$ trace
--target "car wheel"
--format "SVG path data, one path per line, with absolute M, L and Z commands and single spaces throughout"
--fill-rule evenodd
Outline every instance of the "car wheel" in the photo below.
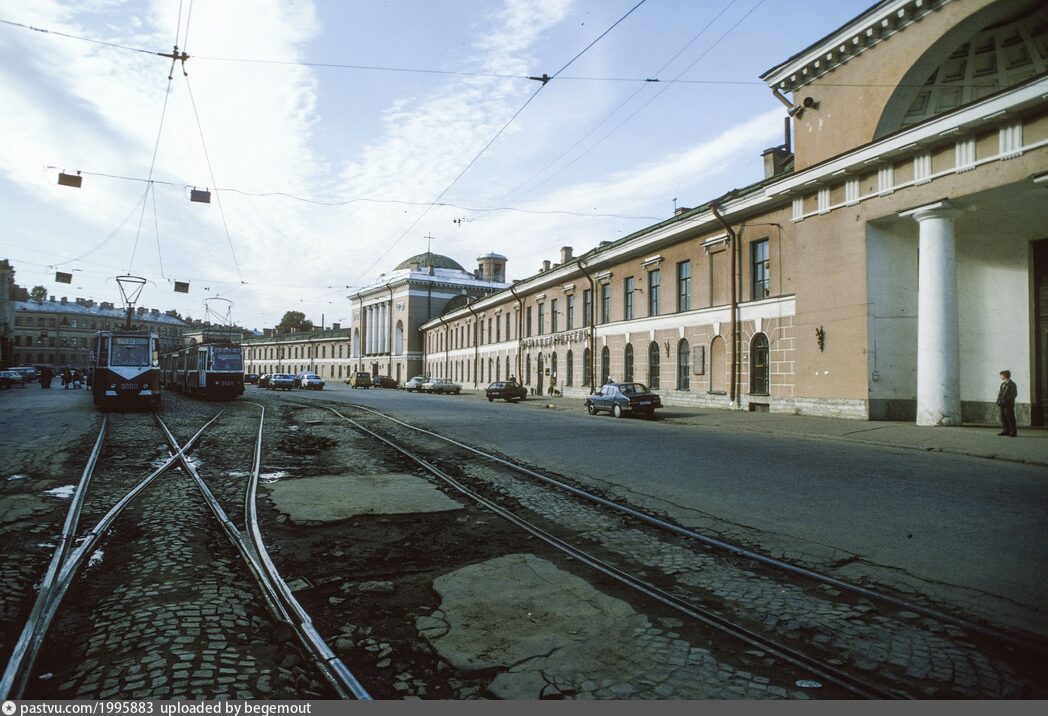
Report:
M 655 414 L 654 410 L 650 410 L 645 413 L 644 417 L 649 420 L 655 419 L 654 418 Z
M 615 418 L 619 418 L 623 417 L 623 412 L 621 407 L 619 404 L 615 404 L 612 409 L 612 413 Z
M 590 415 L 596 415 L 598 411 L 594 405 L 590 403 L 587 403 L 586 406 L 587 410 Z
M 492 397 L 488 397 L 489 404 L 491 402 L 493 402 L 494 398 Z
M 460 388 L 454 391 L 455 396 L 456 395 L 459 395 L 461 392 Z

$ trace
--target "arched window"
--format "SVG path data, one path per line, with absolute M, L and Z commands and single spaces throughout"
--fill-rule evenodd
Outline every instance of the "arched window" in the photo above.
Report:
M 624 352 L 624 369 L 623 380 L 626 382 L 632 382 L 634 379 L 634 353 L 632 345 L 628 343 L 625 347 Z
M 511 377 L 513 374 L 511 370 L 511 364 L 510 357 L 506 355 L 505 362 L 505 371 L 507 378 Z
M 727 364 L 726 357 L 726 343 L 724 338 L 720 336 L 715 336 L 711 342 L 710 351 L 710 392 L 717 393 L 725 393 Z
M 394 351 L 395 355 L 402 355 L 404 351 L 404 327 L 402 321 L 398 321 L 395 328 L 394 345 Z
M 524 385 L 531 385 L 531 359 L 530 355 L 525 357 L 525 380 Z
M 608 382 L 610 378 L 610 349 L 606 346 L 604 346 L 601 353 L 601 365 L 600 372 L 602 385 Z
M 553 352 L 550 359 L 550 372 L 551 378 L 557 378 L 558 368 L 558 357 L 556 352 Z
M 660 350 L 658 342 L 653 341 L 649 344 L 648 377 L 648 384 L 651 389 L 658 389 L 660 386 Z
M 770 382 L 769 365 L 769 342 L 765 333 L 756 333 L 752 339 L 750 349 L 750 394 L 768 395 Z
M 677 390 L 690 390 L 690 345 L 686 339 L 681 339 L 678 344 L 677 349 Z
M 564 384 L 566 386 L 573 386 L 573 352 L 568 349 L 566 356 L 566 374 Z
M 590 348 L 585 348 L 583 358 L 583 386 L 588 386 L 592 385 L 592 358 Z

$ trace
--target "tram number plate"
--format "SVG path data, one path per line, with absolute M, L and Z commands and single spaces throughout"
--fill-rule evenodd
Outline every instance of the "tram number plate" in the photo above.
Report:
M 131 383 L 120 383 L 120 390 L 137 390 L 141 387 L 137 384 Z
M 651 401 L 639 401 L 638 405 L 650 405 L 651 403 Z

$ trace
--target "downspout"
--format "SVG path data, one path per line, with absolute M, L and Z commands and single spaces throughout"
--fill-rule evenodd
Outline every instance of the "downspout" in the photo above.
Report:
M 595 393 L 596 374 L 594 369 L 595 351 L 595 306 L 594 302 L 596 297 L 595 286 L 595 282 L 590 273 L 585 269 L 581 258 L 576 260 L 576 265 L 589 282 L 590 286 L 591 306 L 588 329 L 589 329 L 588 342 L 590 362 L 589 368 L 590 374 L 590 395 Z
M 732 406 L 737 408 L 738 388 L 738 374 L 740 363 L 739 357 L 740 351 L 740 340 L 738 314 L 738 287 L 736 278 L 737 270 L 736 252 L 737 248 L 737 236 L 734 230 L 725 220 L 718 210 L 717 204 L 711 204 L 711 210 L 714 216 L 725 230 L 728 236 L 729 249 L 731 253 L 731 294 L 730 305 L 732 333 L 732 354 L 730 392 L 730 402 Z
M 479 318 L 476 312 L 469 302 L 466 306 L 474 317 L 474 328 L 473 332 L 474 352 L 473 375 L 474 390 L 478 387 L 478 383 L 477 379 L 479 368 L 479 336 L 478 332 Z
M 437 317 L 438 319 L 444 327 L 444 341 L 445 346 L 444 351 L 444 367 L 443 371 L 444 375 L 439 377 L 447 377 L 449 373 L 449 366 L 450 362 L 449 358 L 450 344 L 450 337 L 447 325 L 442 315 Z
M 393 290 L 388 282 L 385 286 L 389 292 L 390 296 L 389 323 L 388 337 L 389 341 L 389 348 L 388 359 L 387 376 L 391 377 L 393 374 L 392 366 L 394 351 L 394 301 Z
M 522 376 L 519 383 L 524 386 L 523 377 L 523 350 L 522 346 L 523 336 L 523 330 L 522 330 L 524 310 L 523 303 L 523 298 L 516 293 L 515 286 L 511 284 L 510 289 L 511 293 L 517 301 L 518 305 L 518 317 L 517 326 L 518 340 L 517 369 L 516 373 Z

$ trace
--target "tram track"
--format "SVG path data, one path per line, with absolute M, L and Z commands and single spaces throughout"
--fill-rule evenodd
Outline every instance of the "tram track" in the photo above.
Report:
M 187 513 L 197 528 L 199 540 L 208 544 L 182 544 L 182 552 L 207 552 L 214 547 L 206 533 L 208 520 L 217 520 L 226 538 L 233 542 L 238 557 L 231 562 L 225 557 L 208 557 L 230 575 L 245 567 L 265 602 L 272 619 L 289 631 L 321 680 L 333 694 L 343 698 L 368 698 L 368 694 L 312 627 L 309 617 L 299 606 L 268 557 L 251 500 L 255 499 L 264 431 L 264 408 L 259 406 L 259 419 L 252 456 L 253 466 L 244 486 L 244 525 L 242 529 L 233 524 L 188 456 L 223 413 L 217 412 L 184 443 L 180 445 L 171 430 L 159 416 L 153 416 L 169 447 L 168 457 L 156 459 L 155 468 L 143 478 L 127 481 L 134 485 L 114 496 L 120 476 L 97 468 L 113 423 L 126 418 L 129 423 L 136 423 L 136 416 L 104 417 L 81 477 L 72 495 L 65 522 L 31 610 L 0 680 L 0 698 L 21 698 L 31 687 L 40 655 L 47 651 L 48 635 L 58 617 L 69 609 L 61 605 L 70 590 L 85 590 L 90 580 L 84 573 L 85 563 L 114 531 L 116 540 L 150 530 L 151 525 L 169 521 L 169 515 L 140 524 L 127 519 L 126 509 L 133 504 L 143 517 L 150 509 L 163 515 L 165 500 L 187 500 L 187 494 L 178 485 L 176 468 L 184 471 L 208 507 L 210 517 L 203 520 L 190 505 Z M 94 603 L 78 602 L 70 607 L 80 612 L 74 620 L 79 629 L 89 629 L 98 616 L 89 616 Z M 182 492 L 176 496 L 154 497 L 155 488 L 142 497 L 142 493 L 161 476 L 167 474 L 173 479 L 163 481 L 161 490 Z M 134 677 L 127 679 L 127 685 L 145 686 L 119 695 L 140 697 L 148 694 L 148 685 Z M 106 508 L 104 514 L 87 531 L 78 532 L 78 525 L 89 515 Z M 133 579 L 133 575 L 108 574 L 108 579 L 123 588 L 122 579 Z M 112 696 L 112 689 L 99 682 L 96 697 Z M 167 677 L 154 675 L 152 685 L 168 684 Z M 98 661 L 98 645 L 85 649 L 97 655 L 87 661 Z M 162 646 L 171 641 L 169 635 L 156 639 Z M 197 693 L 206 695 L 206 688 L 197 681 Z M 223 608 L 203 606 L 205 614 Z M 192 642 L 185 633 L 174 641 Z M 252 624 L 259 626 L 260 615 L 254 614 Z M 61 655 L 51 654 L 51 660 L 61 662 Z M 165 526 L 170 531 L 179 532 L 179 526 Z M 186 535 L 178 536 L 184 542 L 192 542 Z M 218 676 L 219 682 L 229 680 L 229 676 Z M 133 617 L 141 619 L 141 609 Z M 51 678 L 50 673 L 37 678 Z M 238 619 L 240 626 L 248 622 Z
M 350 407 L 396 427 L 396 437 L 374 431 L 330 407 L 326 408 L 358 429 L 417 462 L 458 491 L 483 492 L 489 497 L 470 494 L 471 499 L 504 504 L 527 500 L 507 499 L 506 488 L 475 487 L 481 481 L 467 465 L 475 462 L 525 476 L 533 483 L 609 511 L 632 524 L 637 523 L 683 540 L 687 549 L 708 548 L 743 564 L 736 576 L 742 580 L 751 569 L 782 573 L 797 583 L 815 584 L 797 598 L 807 602 L 780 605 L 786 616 L 777 615 L 787 631 L 767 623 L 770 606 L 753 614 L 745 614 L 753 605 L 732 606 L 732 594 L 703 594 L 701 588 L 686 588 L 663 575 L 654 590 L 667 594 L 681 613 L 698 612 L 713 621 L 741 622 L 739 639 L 773 633 L 772 643 L 802 663 L 812 653 L 807 665 L 847 689 L 849 680 L 856 695 L 883 697 L 929 696 L 1012 697 L 1041 693 L 1029 681 L 1035 677 L 1043 653 L 1036 644 L 997 633 L 946 614 L 937 623 L 937 611 L 785 563 L 672 524 L 515 463 L 365 407 L 355 405 Z M 606 561 L 623 562 L 612 537 L 599 544 L 586 540 L 594 561 L 614 570 Z M 903 663 L 902 652 L 909 648 L 931 650 L 929 668 L 924 671 Z M 405 432 L 452 445 L 457 449 L 448 455 L 406 439 Z M 515 510 L 540 514 L 537 522 L 560 533 L 555 519 L 541 518 L 542 507 L 531 504 L 527 510 Z M 820 630 L 814 650 L 802 635 L 814 623 Z M 819 617 L 789 616 L 790 611 L 811 607 Z M 839 621 L 850 637 L 830 628 Z M 763 597 L 774 589 L 771 583 L 763 588 Z M 439 456 L 426 460 L 419 452 Z M 847 596 L 850 606 L 837 606 Z M 699 603 L 713 603 L 712 608 L 699 607 Z M 940 682 L 929 688 L 927 678 Z M 470 482 L 474 489 L 463 486 L 463 481 Z M 791 653 L 800 648 L 805 654 Z M 933 653 L 940 648 L 946 655 Z M 787 589 L 798 591 L 793 583 Z

